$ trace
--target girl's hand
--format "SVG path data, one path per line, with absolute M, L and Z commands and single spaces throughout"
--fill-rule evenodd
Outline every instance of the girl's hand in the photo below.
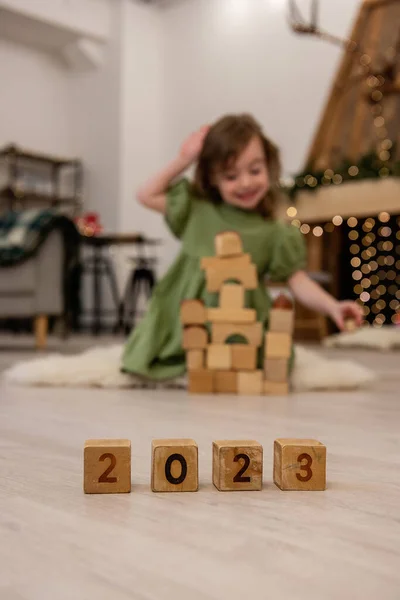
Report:
M 358 327 L 360 327 L 362 321 L 363 315 L 362 309 L 357 303 L 350 301 L 342 301 L 335 303 L 334 308 L 330 312 L 330 316 L 335 323 L 342 332 L 345 328 L 345 321 L 348 319 L 353 319 Z
M 197 159 L 200 154 L 203 147 L 204 141 L 207 134 L 210 128 L 211 127 L 207 125 L 205 125 L 197 131 L 191 134 L 184 142 L 181 147 L 180 152 L 180 157 L 189 165 L 193 163 Z

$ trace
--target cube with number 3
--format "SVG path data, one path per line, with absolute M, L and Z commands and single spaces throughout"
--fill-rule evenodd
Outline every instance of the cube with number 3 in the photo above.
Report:
M 324 491 L 326 487 L 326 448 L 323 444 L 316 440 L 310 439 L 277 439 L 274 443 L 274 483 L 282 490 Z
M 262 445 L 255 441 L 231 440 L 221 440 L 213 442 L 213 482 L 216 488 L 220 491 L 249 491 L 262 489 L 263 450 Z
M 95 439 L 93 440 L 86 440 L 84 448 L 84 493 L 127 493 L 131 491 L 131 441 L 124 439 Z

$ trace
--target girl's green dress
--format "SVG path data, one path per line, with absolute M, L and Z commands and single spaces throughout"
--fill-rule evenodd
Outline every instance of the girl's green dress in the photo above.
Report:
M 256 309 L 259 320 L 267 329 L 271 298 L 263 282 L 267 273 L 272 281 L 284 282 L 294 273 L 306 266 L 306 253 L 303 238 L 298 229 L 274 220 L 267 220 L 257 213 L 248 212 L 224 203 L 217 205 L 194 195 L 190 184 L 185 178 L 169 189 L 167 196 L 166 222 L 172 232 L 182 243 L 182 249 L 167 273 L 155 287 L 146 316 L 134 329 L 127 342 L 123 356 L 123 371 L 159 381 L 178 377 L 185 373 L 185 357 L 182 345 L 182 328 L 179 315 L 181 301 L 185 299 L 202 299 L 207 306 L 218 306 L 218 294 L 211 294 L 206 291 L 205 273 L 200 269 L 200 261 L 202 257 L 215 255 L 214 238 L 220 232 L 227 230 L 237 231 L 242 239 L 244 251 L 250 254 L 259 274 L 259 284 L 257 290 L 246 291 L 246 306 Z

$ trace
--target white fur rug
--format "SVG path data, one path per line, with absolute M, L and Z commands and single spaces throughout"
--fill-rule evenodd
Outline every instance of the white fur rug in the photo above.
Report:
M 120 372 L 121 358 L 123 346 L 119 346 L 97 347 L 78 355 L 68 356 L 57 354 L 18 363 L 3 373 L 3 380 L 9 384 L 28 386 L 126 388 L 186 388 L 186 377 L 168 383 L 154 384 Z M 352 361 L 327 359 L 312 351 L 297 346 L 295 367 L 292 376 L 293 391 L 354 389 L 368 386 L 378 378 L 373 371 Z
M 329 337 L 324 340 L 325 347 L 344 347 L 342 348 L 361 347 L 382 350 L 390 350 L 396 348 L 400 348 L 400 328 L 388 325 L 380 328 L 370 327 L 363 327 L 353 332 L 336 334 Z

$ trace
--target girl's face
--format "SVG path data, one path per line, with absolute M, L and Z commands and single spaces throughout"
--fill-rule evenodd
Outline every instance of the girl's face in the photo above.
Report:
M 222 198 L 227 203 L 248 210 L 255 209 L 266 195 L 269 189 L 269 177 L 264 150 L 263 146 L 259 137 L 254 136 L 236 160 L 222 169 L 215 173 L 213 184 L 217 187 Z

